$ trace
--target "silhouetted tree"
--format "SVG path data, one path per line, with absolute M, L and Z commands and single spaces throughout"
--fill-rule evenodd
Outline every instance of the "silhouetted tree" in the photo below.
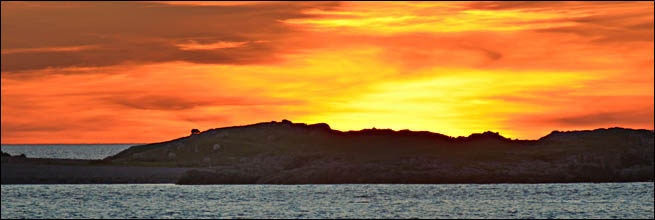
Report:
M 194 128 L 194 129 L 191 130 L 191 135 L 198 134 L 201 132 L 199 130 Z

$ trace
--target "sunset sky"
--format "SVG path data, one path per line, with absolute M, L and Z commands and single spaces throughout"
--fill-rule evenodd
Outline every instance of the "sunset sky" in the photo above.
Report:
M 143 143 L 164 141 L 188 135 L 192 128 L 206 129 L 286 119 L 304 123 L 327 123 L 334 129 L 346 131 L 373 127 L 432 131 L 452 136 L 463 136 L 490 130 L 510 138 L 535 139 L 557 130 L 577 130 L 614 127 L 654 129 L 653 2 L 235 2 L 2 2 L 1 10 L 1 139 L 3 144 L 32 143 Z

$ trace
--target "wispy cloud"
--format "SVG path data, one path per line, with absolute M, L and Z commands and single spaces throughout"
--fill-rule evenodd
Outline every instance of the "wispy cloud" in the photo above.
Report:
M 5 55 L 17 53 L 30 53 L 51 52 L 70 52 L 79 51 L 97 48 L 98 47 L 85 45 L 86 46 L 82 46 L 60 47 L 55 47 L 33 48 L 24 48 L 2 49 L 1 54 Z
M 200 3 L 194 6 L 183 4 L 164 4 L 152 2 L 129 2 L 117 3 L 105 2 L 45 3 L 2 2 L 2 72 L 6 73 L 47 68 L 84 67 L 96 67 L 139 62 L 144 63 L 178 61 L 227 64 L 264 63 L 272 61 L 282 48 L 274 46 L 277 42 L 298 31 L 278 21 L 285 19 L 307 17 L 302 11 L 311 8 L 328 8 L 338 4 L 329 2 L 310 2 L 299 4 L 286 2 L 208 5 Z M 229 52 L 213 51 L 220 48 L 231 48 Z M 79 45 L 97 45 L 93 50 Z M 241 42 L 260 42 L 252 44 L 246 44 Z M 53 7 L 67 4 L 68 7 Z
M 182 50 L 211 50 L 227 48 L 233 48 L 240 47 L 244 45 L 249 42 L 229 42 L 221 41 L 213 43 L 202 44 L 195 41 L 191 41 L 188 43 L 179 44 L 175 45 L 177 46 Z

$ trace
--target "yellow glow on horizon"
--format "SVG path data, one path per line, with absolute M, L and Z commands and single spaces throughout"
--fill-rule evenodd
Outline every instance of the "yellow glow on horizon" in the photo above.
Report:
M 532 104 L 519 104 L 491 98 L 519 93 L 532 90 L 536 90 L 580 83 L 591 78 L 579 73 L 561 73 L 493 71 L 470 69 L 442 69 L 438 68 L 426 71 L 437 74 L 420 74 L 429 76 L 408 80 L 387 81 L 373 86 L 366 93 L 352 95 L 349 100 L 337 105 L 333 103 L 316 107 L 322 109 L 326 109 L 325 113 L 299 118 L 299 120 L 314 123 L 329 121 L 332 127 L 339 130 L 356 130 L 373 127 L 382 128 L 422 130 L 433 131 L 452 136 L 467 136 L 473 133 L 491 130 L 502 131 L 504 136 L 513 137 L 525 137 L 519 135 L 511 130 L 503 129 L 503 120 L 513 113 L 541 113 L 551 111 L 547 106 L 540 106 Z M 548 80 L 543 80 L 546 75 Z M 530 136 L 535 138 L 540 136 Z

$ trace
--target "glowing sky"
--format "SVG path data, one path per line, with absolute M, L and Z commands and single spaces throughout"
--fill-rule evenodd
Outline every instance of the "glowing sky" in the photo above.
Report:
M 458 137 L 490 130 L 510 138 L 536 139 L 554 130 L 576 130 L 618 126 L 622 127 L 654 129 L 653 2 L 6 2 L 2 3 L 1 143 L 142 143 L 168 140 L 188 135 L 192 128 L 205 129 L 285 119 L 306 123 L 324 122 L 339 130 L 356 130 L 373 127 L 380 128 L 425 130 Z

